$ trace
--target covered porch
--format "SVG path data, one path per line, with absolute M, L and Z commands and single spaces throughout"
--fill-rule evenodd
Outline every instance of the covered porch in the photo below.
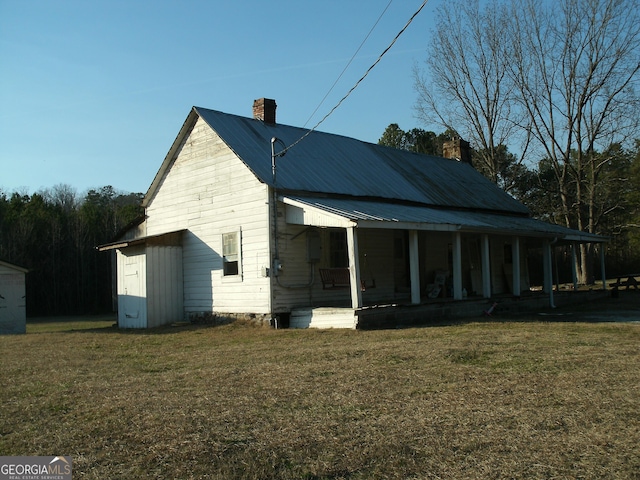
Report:
M 412 205 L 348 199 L 281 197 L 286 209 L 286 225 L 320 229 L 343 235 L 345 248 L 343 265 L 335 265 L 336 252 L 330 251 L 330 260 L 310 265 L 320 278 L 315 288 L 324 290 L 307 304 L 292 307 L 290 323 L 294 327 L 318 327 L 366 328 L 390 323 L 388 319 L 409 319 L 450 318 L 479 315 L 490 306 L 489 300 L 499 297 L 513 304 L 511 308 L 525 308 L 542 303 L 554 308 L 558 300 L 553 288 L 553 249 L 561 245 L 569 246 L 573 257 L 580 242 L 604 242 L 604 238 L 549 224 L 527 217 L 476 211 L 457 211 Z M 542 292 L 531 295 L 528 255 L 534 249 L 541 252 Z M 572 281 L 577 290 L 577 276 L 574 269 Z M 601 257 L 604 280 L 604 259 Z

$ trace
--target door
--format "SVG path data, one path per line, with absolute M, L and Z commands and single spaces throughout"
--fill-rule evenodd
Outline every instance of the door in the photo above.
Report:
M 123 268 L 122 289 L 119 295 L 119 305 L 118 322 L 120 327 L 125 328 L 147 328 L 146 312 L 145 275 L 145 255 L 140 255 L 132 255 L 124 257 Z
M 23 273 L 17 273 L 15 274 L 0 274 L 0 333 L 26 333 L 26 312 L 25 289 L 25 277 Z

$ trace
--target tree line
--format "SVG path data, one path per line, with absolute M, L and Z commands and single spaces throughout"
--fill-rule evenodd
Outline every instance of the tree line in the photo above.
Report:
M 113 310 L 112 293 L 112 275 L 113 269 L 111 255 L 96 251 L 96 246 L 111 241 L 125 226 L 143 213 L 141 206 L 142 194 L 120 192 L 109 186 L 91 190 L 81 196 L 69 185 L 59 185 L 31 194 L 17 192 L 9 193 L 0 190 L 0 259 L 28 269 L 26 278 L 27 312 L 28 316 L 89 314 L 109 312 Z

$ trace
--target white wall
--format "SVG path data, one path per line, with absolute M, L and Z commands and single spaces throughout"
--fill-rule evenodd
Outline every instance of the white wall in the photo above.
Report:
M 183 239 L 184 308 L 186 314 L 204 312 L 245 313 L 268 313 L 270 305 L 269 288 L 270 279 L 262 276 L 262 267 L 269 266 L 269 219 L 268 190 L 209 127 L 202 119 L 198 119 L 193 129 L 177 152 L 176 157 L 147 208 L 147 235 L 154 235 L 181 229 L 188 229 Z M 222 277 L 222 234 L 238 230 L 242 231 L 242 277 Z M 270 162 L 268 154 L 264 162 Z M 265 152 L 270 152 L 266 144 Z

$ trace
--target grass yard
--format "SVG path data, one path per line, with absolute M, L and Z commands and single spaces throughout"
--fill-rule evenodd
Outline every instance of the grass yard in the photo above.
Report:
M 0 337 L 0 455 L 73 455 L 74 478 L 348 479 L 445 478 L 640 478 L 640 325 L 629 323 L 507 321 L 382 331 L 316 331 L 274 330 L 236 325 L 220 327 L 169 327 L 149 332 L 124 332 L 111 328 L 112 320 L 29 323 L 27 335 Z

